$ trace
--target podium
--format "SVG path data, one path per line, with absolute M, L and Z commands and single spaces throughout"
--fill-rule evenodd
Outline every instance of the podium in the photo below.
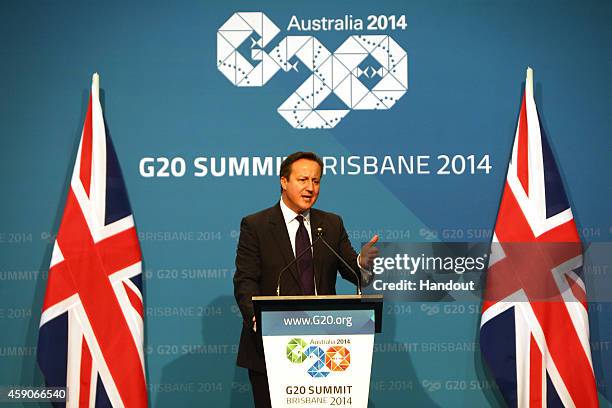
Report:
M 382 295 L 330 295 L 326 296 L 256 296 L 252 297 L 258 326 L 258 332 L 262 336 L 272 407 L 309 407 L 336 406 L 367 407 L 374 340 L 374 334 L 381 332 L 383 299 Z

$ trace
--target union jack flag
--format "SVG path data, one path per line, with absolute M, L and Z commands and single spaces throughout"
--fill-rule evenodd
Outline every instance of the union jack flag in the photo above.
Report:
M 512 153 L 494 232 L 483 305 L 480 334 L 480 348 L 504 397 L 510 407 L 598 407 L 598 398 L 590 351 L 586 295 L 582 272 L 582 249 L 576 226 L 551 149 L 540 123 L 533 95 L 533 71 L 529 68 Z
M 48 386 L 68 387 L 67 406 L 74 407 L 112 406 L 117 407 L 143 407 L 147 405 L 147 396 L 143 349 L 143 314 L 141 253 L 128 198 L 116 155 L 110 138 L 106 131 L 99 95 L 99 77 L 94 73 L 88 107 L 63 215 L 53 250 L 39 330 L 37 359 Z

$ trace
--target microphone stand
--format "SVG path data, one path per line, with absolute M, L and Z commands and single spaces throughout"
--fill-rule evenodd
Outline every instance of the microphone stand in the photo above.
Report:
M 357 295 L 362 295 L 361 281 L 360 277 L 352 267 L 333 249 L 323 237 L 323 228 L 319 226 L 316 230 L 317 234 L 317 240 L 321 240 L 328 249 L 348 268 L 355 276 L 357 280 Z

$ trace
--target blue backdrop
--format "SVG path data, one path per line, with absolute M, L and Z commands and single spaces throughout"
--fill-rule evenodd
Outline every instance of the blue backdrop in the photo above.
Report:
M 330 2 L 316 0 L 293 2 L 228 0 L 165 2 L 4 1 L 0 5 L 0 167 L 2 197 L 0 227 L 0 385 L 41 385 L 43 380 L 35 364 L 37 331 L 54 234 L 58 227 L 85 113 L 92 72 L 100 72 L 103 110 L 123 171 L 141 241 L 145 267 L 146 363 L 152 406 L 202 406 L 244 406 L 251 398 L 246 372 L 234 366 L 241 319 L 232 294 L 235 249 L 240 218 L 278 201 L 277 176 L 211 175 L 212 157 L 218 165 L 224 158 L 280 157 L 296 150 L 312 150 L 337 160 L 351 156 L 378 158 L 378 171 L 337 174 L 327 171 L 316 207 L 341 214 L 355 247 L 378 231 L 383 241 L 487 241 L 494 223 L 514 134 L 527 65 L 535 69 L 535 95 L 543 127 L 549 136 L 584 242 L 610 241 L 612 226 L 610 171 L 612 100 L 612 3 L 604 1 L 377 1 Z M 275 111 L 311 72 L 302 64 L 288 72 L 280 71 L 264 87 L 236 87 L 216 68 L 217 30 L 237 11 L 263 11 L 281 31 L 265 49 L 269 51 L 287 35 L 313 35 L 332 52 L 352 34 L 389 34 L 408 54 L 408 90 L 390 110 L 352 110 L 333 130 L 296 130 Z M 478 348 L 479 302 L 446 304 L 387 302 L 383 334 L 377 336 L 371 387 L 371 406 L 501 406 L 500 398 L 482 363 Z M 608 301 L 591 304 L 591 339 L 595 372 L 602 406 L 612 399 L 612 306 Z M 303 19 L 405 15 L 406 29 L 370 31 L 300 31 L 286 27 L 292 16 Z M 429 174 L 394 174 L 379 168 L 384 156 L 429 155 Z M 145 177 L 142 159 L 164 157 L 186 163 L 184 176 Z M 439 155 L 488 158 L 491 169 L 437 174 L 443 162 Z M 207 158 L 209 175 L 196 177 L 195 158 Z M 602 274 L 612 273 L 607 265 L 595 265 Z M 343 282 L 337 290 L 349 294 L 351 287 Z M 249 42 L 241 52 L 250 58 Z

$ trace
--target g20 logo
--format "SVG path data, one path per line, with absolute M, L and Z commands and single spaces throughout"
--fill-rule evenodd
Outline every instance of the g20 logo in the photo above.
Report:
M 308 374 L 315 378 L 326 377 L 332 372 L 342 372 L 348 369 L 350 365 L 350 352 L 348 348 L 342 345 L 329 346 L 326 350 L 316 345 L 310 345 L 300 338 L 293 338 L 288 343 L 286 349 L 286 355 L 288 360 L 295 364 L 301 364 L 308 360 L 308 357 L 313 356 L 314 363 L 307 369 Z
M 295 57 L 313 73 L 278 107 L 278 112 L 293 127 L 299 129 L 333 128 L 352 110 L 389 110 L 408 90 L 408 62 L 406 52 L 389 35 L 354 35 L 347 38 L 335 51 L 331 52 L 314 36 L 286 36 L 268 53 L 264 49 L 281 30 L 262 12 L 240 12 L 234 14 L 222 25 L 217 34 L 217 65 L 220 72 L 237 87 L 262 87 L 279 71 L 297 70 L 298 62 L 289 62 Z M 320 109 L 321 103 L 333 93 L 345 106 L 341 109 Z M 250 38 L 250 59 L 258 61 L 255 66 L 237 50 Z M 380 78 L 371 89 L 361 81 L 361 77 Z M 367 63 L 375 60 L 376 68 Z

